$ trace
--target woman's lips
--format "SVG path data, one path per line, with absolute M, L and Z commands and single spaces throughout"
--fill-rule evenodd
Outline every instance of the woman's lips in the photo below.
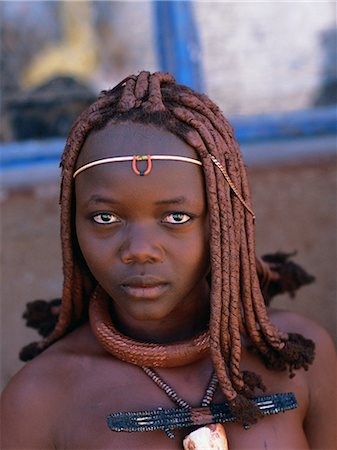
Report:
M 121 285 L 122 290 L 128 295 L 135 298 L 140 298 L 153 299 L 157 298 L 162 295 L 164 291 L 168 289 L 169 284 L 163 280 L 157 277 L 151 276 L 140 276 L 136 275 L 138 276 L 129 277 L 122 282 Z
M 154 299 L 159 297 L 168 287 L 168 285 L 162 284 L 161 285 L 155 286 L 149 286 L 145 287 L 137 286 L 122 285 L 122 289 L 130 296 L 135 298 L 139 298 Z

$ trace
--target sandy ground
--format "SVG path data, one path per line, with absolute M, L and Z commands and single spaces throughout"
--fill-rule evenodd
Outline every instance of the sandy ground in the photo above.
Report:
M 336 202 L 336 163 L 331 160 L 314 161 L 288 166 L 253 168 L 249 171 L 253 197 L 253 204 L 257 217 L 256 230 L 257 248 L 258 254 L 280 250 L 287 251 L 298 250 L 298 255 L 295 259 L 317 278 L 316 284 L 301 289 L 294 301 L 285 296 L 275 299 L 274 306 L 295 310 L 318 321 L 336 338 Z M 1 355 L 2 385 L 22 366 L 17 356 L 21 346 L 38 339 L 36 332 L 26 328 L 21 317 L 26 302 L 39 298 L 51 299 L 60 295 L 62 286 L 61 255 L 59 242 L 58 187 L 53 184 L 18 192 L 8 192 L 3 195 L 1 207 L 1 244 L 2 248 L 1 273 L 2 350 Z

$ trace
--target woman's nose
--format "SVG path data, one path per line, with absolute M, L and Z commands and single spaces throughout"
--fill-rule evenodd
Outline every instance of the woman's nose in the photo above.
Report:
M 120 256 L 121 260 L 124 264 L 139 263 L 141 264 L 146 263 L 151 263 L 162 262 L 163 258 L 163 250 L 158 241 L 155 232 L 150 227 L 142 226 L 133 226 L 128 230 L 128 234 L 120 249 Z

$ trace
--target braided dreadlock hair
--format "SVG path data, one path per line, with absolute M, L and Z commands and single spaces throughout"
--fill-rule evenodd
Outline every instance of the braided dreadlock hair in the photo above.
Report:
M 35 346 L 38 353 L 63 336 L 87 317 L 89 300 L 93 296 L 97 297 L 96 283 L 85 264 L 77 243 L 74 221 L 74 197 L 73 176 L 77 159 L 83 145 L 90 132 L 104 128 L 107 124 L 127 121 L 155 125 L 173 133 L 195 149 L 203 166 L 210 221 L 210 249 L 211 271 L 210 314 L 209 333 L 205 343 L 210 348 L 213 364 L 222 390 L 237 418 L 242 423 L 254 423 L 259 416 L 259 411 L 248 399 L 254 395 L 254 387 L 262 385 L 257 375 L 240 371 L 241 347 L 241 334 L 252 348 L 258 353 L 267 367 L 278 370 L 306 368 L 314 359 L 314 344 L 300 335 L 282 332 L 269 320 L 261 290 L 258 274 L 265 270 L 262 262 L 257 263 L 255 254 L 254 219 L 250 206 L 250 196 L 246 172 L 232 128 L 216 105 L 206 96 L 176 83 L 171 74 L 158 72 L 151 74 L 145 71 L 126 78 L 111 90 L 103 91 L 97 100 L 78 117 L 69 134 L 61 162 L 62 171 L 61 204 L 61 230 L 64 278 L 62 305 L 58 321 L 52 333 Z M 153 344 L 151 348 L 152 353 L 159 358 L 157 346 Z M 222 171 L 212 162 L 211 156 L 216 159 L 224 170 Z M 227 174 L 228 180 L 224 179 L 223 171 Z

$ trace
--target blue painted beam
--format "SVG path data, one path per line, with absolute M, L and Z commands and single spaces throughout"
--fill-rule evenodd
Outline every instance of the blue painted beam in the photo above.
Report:
M 154 25 L 156 50 L 160 68 L 163 71 L 172 73 L 176 79 L 178 83 L 186 85 L 198 91 L 205 92 L 204 80 L 202 71 L 201 52 L 197 28 L 194 17 L 193 10 L 193 1 L 159 1 L 155 0 L 153 4 Z
M 280 140 L 284 139 L 317 136 L 328 134 L 336 134 L 337 130 L 337 105 L 304 110 L 299 110 L 282 113 L 274 113 L 262 115 L 246 116 L 233 116 L 229 118 L 234 130 L 237 138 L 240 144 L 244 143 L 259 142 L 270 140 Z
M 50 139 L 19 141 L 0 143 L 0 169 L 23 168 L 29 166 L 54 164 L 58 166 L 60 162 L 61 155 L 65 145 L 65 138 L 54 138 Z

